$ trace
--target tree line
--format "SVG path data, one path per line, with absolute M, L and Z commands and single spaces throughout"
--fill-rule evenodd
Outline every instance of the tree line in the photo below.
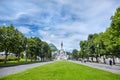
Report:
M 18 63 L 20 60 L 20 55 L 22 52 L 26 52 L 26 62 L 27 60 L 27 59 L 31 59 L 31 61 L 33 60 L 37 60 L 37 57 L 40 57 L 42 62 L 43 60 L 44 62 L 44 59 L 50 60 L 51 58 L 51 49 L 48 44 L 47 42 L 41 40 L 40 38 L 36 37 L 29 37 L 31 38 L 24 37 L 26 36 L 21 33 L 21 32 L 14 28 L 14 27 L 12 24 L 8 26 L 0 26 L 0 52 L 3 52 L 4 50 L 5 54 L 4 62 L 6 65 L 7 57 L 10 54 L 8 53 L 12 53 L 16 54 L 16 55 L 18 58 Z
M 120 8 L 119 6 L 116 10 L 116 11 L 112 17 L 111 15 L 111 22 L 109 27 L 107 28 L 105 32 L 97 33 L 93 34 L 89 34 L 87 40 L 80 41 L 80 51 L 77 51 L 75 48 L 72 53 L 74 59 L 83 58 L 87 58 L 92 57 L 92 61 L 93 61 L 93 57 L 95 57 L 98 63 L 98 57 L 104 56 L 104 64 L 105 62 L 105 58 L 108 57 L 113 58 L 113 62 L 115 65 L 115 61 L 114 58 L 116 57 L 120 57 Z

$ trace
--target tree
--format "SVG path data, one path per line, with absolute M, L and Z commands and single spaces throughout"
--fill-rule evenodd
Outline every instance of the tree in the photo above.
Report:
M 18 41 L 17 40 L 19 39 L 18 34 L 19 33 L 15 28 L 14 30 L 14 26 L 12 24 L 6 27 L 4 26 L 0 27 L 0 34 L 1 32 L 0 36 L 1 40 L 0 39 L 0 44 L 2 47 L 2 51 L 5 51 L 5 57 L 4 62 L 6 65 L 7 55 L 8 57 L 8 52 L 15 52 L 15 51 L 18 47 L 15 46 L 18 46 Z M 14 48 L 16 47 L 16 49 Z
M 89 34 L 87 42 L 89 43 L 87 43 L 88 47 L 88 52 L 90 57 L 92 57 L 91 59 L 92 59 L 93 62 L 93 57 L 94 57 L 96 56 L 95 48 L 96 48 L 94 41 L 95 38 L 97 34 Z
M 107 49 L 109 50 L 109 55 L 111 55 L 113 57 L 113 63 L 115 64 L 115 61 L 114 61 L 114 56 L 120 57 L 120 16 L 119 15 L 120 15 L 120 7 L 116 9 L 116 12 L 115 12 L 114 16 L 111 17 L 111 19 L 112 20 L 109 28 L 106 30 L 106 34 L 109 34 L 107 35 L 108 36 L 108 40 L 106 42 L 108 46 L 107 46 Z M 107 42 L 108 41 L 108 42 Z
M 20 59 L 20 53 L 24 51 L 25 51 L 26 47 L 27 40 L 25 36 L 20 32 L 17 30 L 16 31 L 16 37 L 15 35 L 16 44 L 15 42 L 16 46 L 14 46 L 14 53 L 15 51 L 18 57 L 18 63 Z
M 32 59 L 35 59 L 35 61 L 38 55 L 41 59 L 41 61 L 44 61 L 45 57 L 47 59 L 51 59 L 51 49 L 48 44 L 48 43 L 45 42 L 40 40 L 38 37 L 33 37 L 35 38 L 30 37 L 32 38 L 28 38 L 27 41 L 28 48 L 27 49 L 28 56 L 31 60 L 32 62 Z
M 81 50 L 80 48 L 80 54 L 82 57 L 83 58 L 87 58 L 88 56 L 89 51 L 88 50 L 88 41 L 86 40 L 82 41 L 80 41 L 80 46 Z
M 111 21 L 112 20 L 109 28 L 107 28 L 105 32 L 102 32 L 98 34 L 89 34 L 88 39 L 85 41 L 81 41 L 80 43 L 80 47 L 81 49 L 80 54 L 82 54 L 82 55 L 86 53 L 86 52 L 90 54 L 88 56 L 96 57 L 96 59 L 98 62 L 97 58 L 101 56 L 108 56 L 113 58 L 113 62 L 115 65 L 115 63 L 114 57 L 120 57 L 120 8 L 119 6 L 116 10 L 115 14 L 113 14 L 115 15 L 111 17 Z M 105 60 L 104 58 L 104 62 L 105 64 Z
M 78 56 L 79 54 L 77 49 L 74 49 L 72 52 L 72 58 L 76 60 L 78 60 Z
M 3 27 L 5 26 L 0 26 L 0 52 L 3 52 L 4 50 L 3 45 L 2 47 L 3 43 L 3 37 L 4 31 Z
M 42 42 L 40 38 L 36 37 L 34 37 L 35 45 L 36 45 L 35 48 L 35 55 L 34 53 L 35 57 L 34 57 L 36 61 L 38 55 L 39 57 L 41 53 L 40 53 Z
M 116 11 L 114 15 L 114 16 L 111 17 L 111 21 L 112 20 L 109 30 L 110 28 L 109 33 L 110 35 L 111 33 L 110 38 L 112 41 L 111 42 L 112 44 L 111 45 L 113 49 L 112 48 L 112 53 L 115 53 L 112 55 L 120 57 L 120 8 L 119 6 L 116 10 Z
M 39 57 L 39 55 L 41 44 L 40 45 L 41 41 L 39 38 L 36 37 L 32 38 L 33 37 L 27 39 L 27 47 L 28 45 L 27 51 L 28 55 L 27 53 L 28 56 L 31 60 L 31 62 L 34 58 L 36 61 L 37 54 Z
M 12 24 L 8 26 L 0 26 L 0 51 L 4 51 L 5 53 L 5 57 L 4 62 L 5 64 L 7 59 L 8 53 L 12 52 L 12 53 L 16 54 L 17 57 L 18 55 L 18 63 L 20 59 L 20 53 L 26 50 L 27 54 L 26 55 L 26 59 L 27 61 L 27 57 L 31 59 L 32 62 L 33 59 L 36 60 L 38 55 L 39 56 L 43 59 L 45 58 L 47 59 L 51 59 L 51 53 L 52 49 L 51 48 L 48 44 L 48 43 L 45 42 L 40 40 L 40 38 L 36 37 L 27 38 L 20 32 L 16 29 L 15 29 L 13 25 Z
M 41 53 L 40 58 L 41 56 L 41 61 L 44 61 L 45 56 L 47 58 L 51 58 L 51 49 L 47 43 L 43 41 L 42 42 L 41 49 Z

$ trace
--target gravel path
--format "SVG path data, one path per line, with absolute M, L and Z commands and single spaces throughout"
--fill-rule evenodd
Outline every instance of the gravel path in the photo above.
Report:
M 27 69 L 32 68 L 43 65 L 54 62 L 54 61 L 50 62 L 42 62 L 38 63 L 28 64 L 16 66 L 8 67 L 4 67 L 0 68 L 0 77 L 5 76 L 11 74 L 17 73 L 23 71 Z
M 83 63 L 79 61 L 74 61 L 68 60 L 71 62 L 72 62 L 84 65 L 91 67 L 100 69 L 114 73 L 119 74 L 120 74 L 120 66 L 118 66 L 112 65 L 112 66 L 104 64 L 95 63 L 91 63 L 89 62 Z

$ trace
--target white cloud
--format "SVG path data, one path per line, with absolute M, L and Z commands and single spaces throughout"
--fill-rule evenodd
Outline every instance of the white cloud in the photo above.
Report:
M 64 42 L 64 46 L 66 50 L 70 50 L 75 48 L 79 49 L 79 44 L 80 40 L 88 39 L 87 38 L 88 34 L 94 33 L 98 33 L 102 31 L 105 31 L 106 27 L 108 27 L 110 23 L 110 18 L 113 14 L 114 13 L 116 8 L 120 5 L 120 0 L 28 0 L 30 1 L 24 0 L 13 0 L 12 2 L 9 0 L 2 0 L 2 2 L 0 4 L 0 20 L 7 20 L 13 24 L 20 25 L 22 25 L 16 28 L 23 33 L 31 35 L 30 33 L 35 29 L 33 35 L 39 33 L 40 38 L 42 35 L 42 39 L 48 42 L 52 42 L 53 43 L 59 48 L 60 48 L 60 42 L 62 41 Z M 6 23 L 8 22 L 4 22 L 2 23 Z M 32 27 L 31 29 L 29 28 Z
M 66 22 L 66 24 L 56 25 L 50 28 L 52 28 L 55 30 L 39 30 L 40 35 L 42 35 L 43 39 L 43 40 L 54 43 L 60 50 L 60 42 L 63 41 L 64 43 L 64 47 L 66 50 L 70 50 L 74 48 L 80 49 L 79 48 L 79 44 L 80 40 L 86 39 L 88 34 L 90 31 L 88 29 L 86 24 L 76 22 L 76 23 L 67 24 Z
M 37 31 L 41 34 L 39 35 L 42 35 L 46 36 L 47 34 L 47 32 L 42 30 Z
M 31 28 L 30 30 L 29 28 L 24 26 L 21 26 L 17 28 L 19 31 L 25 34 L 27 34 L 31 32 Z

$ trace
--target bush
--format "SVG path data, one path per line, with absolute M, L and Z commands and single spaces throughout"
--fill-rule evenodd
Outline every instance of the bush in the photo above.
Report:
M 0 62 L 3 62 L 4 61 L 4 57 L 2 56 L 0 56 Z
M 19 59 L 17 57 L 12 55 L 8 55 L 7 60 L 8 61 L 15 61 Z
M 0 58 L 0 62 L 3 62 L 3 59 Z
M 12 55 L 8 55 L 7 60 L 8 61 L 15 61 L 19 59 L 17 57 Z M 4 56 L 0 56 L 0 62 L 3 62 L 4 60 Z

